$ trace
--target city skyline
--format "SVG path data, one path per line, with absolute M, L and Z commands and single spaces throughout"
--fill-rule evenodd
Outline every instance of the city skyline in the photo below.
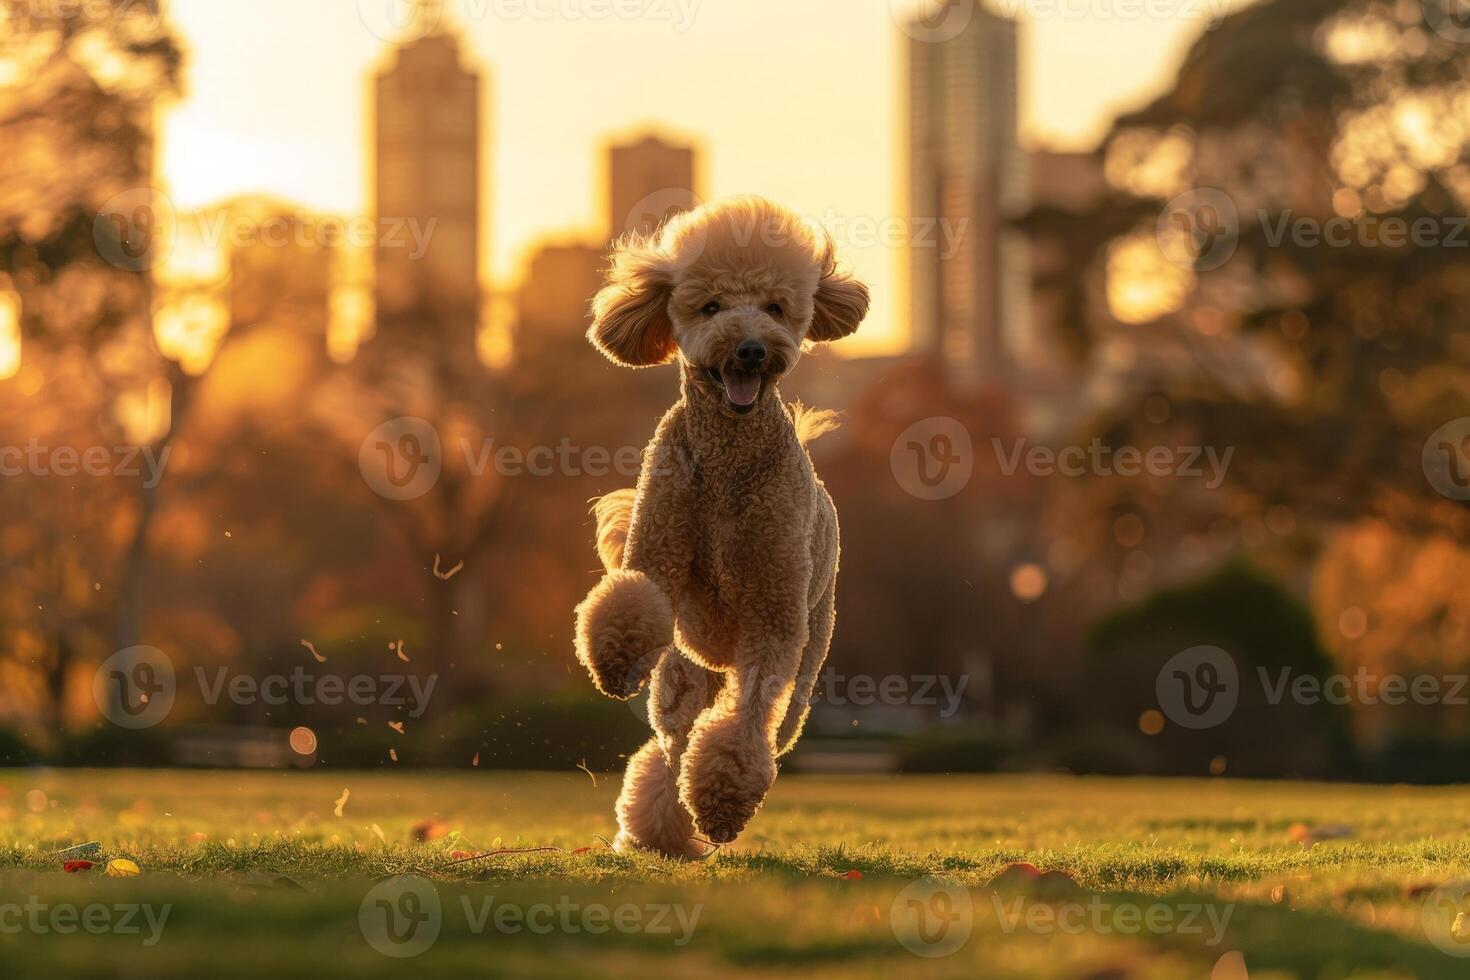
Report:
M 814 5 L 770 15 L 761 2 L 736 7 L 705 3 L 684 32 L 671 23 L 473 19 L 451 1 L 445 16 L 464 40 L 467 62 L 486 77 L 485 186 L 482 285 L 493 292 L 516 287 L 530 258 L 548 240 L 597 236 L 606 206 L 597 193 L 601 148 L 651 130 L 694 144 L 705 161 L 704 189 L 709 197 L 758 191 L 815 218 L 871 227 L 904 215 L 903 148 L 900 130 L 904 34 L 885 1 L 855 13 L 845 4 L 843 44 L 824 31 L 831 12 Z M 262 16 L 241 24 L 225 7 L 175 0 L 170 15 L 192 52 L 183 102 L 161 114 L 160 176 L 181 210 L 247 194 L 278 196 L 324 213 L 371 213 L 371 126 L 367 80 L 387 63 L 392 37 L 380 37 L 364 24 L 356 4 L 310 9 L 264 0 Z M 1077 146 L 1095 140 L 1115 111 L 1139 103 L 1168 79 L 1174 64 L 1205 23 L 1194 19 L 1085 22 L 1061 17 L 1025 20 L 1022 27 L 1021 112 L 1024 139 Z M 906 306 L 902 250 L 886 247 L 875 232 L 847 242 L 852 264 L 874 288 L 873 331 L 853 349 L 889 353 L 905 346 Z M 839 74 L 853 97 L 850 105 L 771 115 L 758 92 L 788 91 Z M 730 37 L 746 37 L 768 16 L 778 16 L 785 30 L 760 39 L 761 73 L 735 72 Z M 310 66 L 308 85 L 239 61 L 257 42 Z M 1178 52 L 1141 70 L 1125 54 L 1141 44 Z M 576 99 L 550 98 L 552 78 L 591 77 Z M 1084 86 L 1063 86 L 1054 69 L 1076 74 L 1106 62 Z M 259 81 L 257 90 L 244 94 L 234 81 L 244 72 Z M 679 86 L 680 72 L 701 84 Z

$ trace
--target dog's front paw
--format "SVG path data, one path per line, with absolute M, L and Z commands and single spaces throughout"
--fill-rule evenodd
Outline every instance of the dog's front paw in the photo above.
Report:
M 767 739 L 758 731 L 753 731 L 736 716 L 712 722 L 694 731 L 684 757 L 680 781 L 680 798 L 693 816 L 697 830 L 711 842 L 721 844 L 733 841 L 758 811 L 775 778 L 776 766 L 774 755 Z
M 633 697 L 643 688 L 664 649 L 672 644 L 674 619 L 672 607 L 668 599 L 654 582 L 640 571 L 620 570 L 608 574 L 576 609 L 576 650 L 578 658 L 587 668 L 598 690 L 612 698 L 623 700 Z

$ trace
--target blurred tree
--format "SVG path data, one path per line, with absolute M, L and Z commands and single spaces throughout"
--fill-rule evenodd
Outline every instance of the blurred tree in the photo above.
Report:
M 1115 194 L 1088 214 L 1036 211 L 1024 220 L 1031 232 L 1069 250 L 1071 271 L 1040 285 L 1062 296 L 1076 348 L 1121 358 L 1124 389 L 1100 428 L 1139 445 L 1138 431 L 1156 425 L 1143 403 L 1161 396 L 1164 416 L 1196 432 L 1205 445 L 1240 448 L 1230 472 L 1230 494 L 1248 495 L 1252 514 L 1281 505 L 1300 523 L 1335 524 L 1370 512 L 1405 530 L 1448 530 L 1463 542 L 1470 534 L 1470 510 L 1429 493 L 1419 460 L 1426 438 L 1470 403 L 1470 338 L 1462 317 L 1470 296 L 1470 44 L 1439 0 L 1270 0 L 1229 16 L 1193 46 L 1172 89 L 1147 107 L 1118 119 L 1099 151 Z
M 128 227 L 101 218 L 111 202 L 131 193 L 147 204 L 152 173 L 152 107 L 159 98 L 177 92 L 182 58 L 154 0 L 115 5 L 0 1 L 0 169 L 0 293 L 19 296 L 21 356 L 11 358 L 4 424 L 18 446 L 111 446 L 154 438 L 164 411 L 147 407 L 163 365 L 152 337 L 151 301 L 137 236 L 151 227 L 146 220 Z M 137 576 L 127 569 L 139 560 L 151 493 L 140 477 L 136 499 L 124 496 L 126 480 L 94 480 L 43 493 L 32 480 L 7 480 L 5 494 L 19 499 L 7 511 L 3 555 L 12 614 L 6 626 L 21 641 L 14 648 L 38 667 L 43 680 L 37 699 L 57 721 L 68 675 L 80 649 L 94 645 L 110 626 L 121 636 L 136 636 Z

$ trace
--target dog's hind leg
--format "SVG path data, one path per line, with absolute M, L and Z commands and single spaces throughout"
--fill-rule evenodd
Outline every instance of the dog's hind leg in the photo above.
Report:
M 829 651 L 835 622 L 835 581 L 828 585 L 809 617 L 809 635 L 799 669 L 795 691 L 779 730 L 777 739 L 778 755 L 784 755 L 793 748 L 801 733 L 810 709 L 811 698 Z
M 630 759 L 616 808 L 620 830 L 614 846 L 621 851 L 636 849 L 651 850 L 672 857 L 693 858 L 702 856 L 707 849 L 694 841 L 694 821 L 679 799 L 678 774 L 689 733 L 698 715 L 712 702 L 723 684 L 723 676 L 697 665 L 673 648 L 668 648 L 654 673 L 648 712 L 656 734 Z

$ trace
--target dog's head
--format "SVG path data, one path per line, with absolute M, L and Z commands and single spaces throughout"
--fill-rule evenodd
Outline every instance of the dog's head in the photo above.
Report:
M 626 239 L 616 246 L 606 284 L 593 301 L 594 322 L 588 335 L 594 345 L 616 363 L 632 367 L 652 366 L 680 357 L 698 383 L 721 395 L 723 411 L 736 415 L 748 414 L 779 378 L 793 368 L 805 343 L 833 342 L 855 331 L 867 313 L 870 295 L 864 285 L 838 269 L 835 246 L 824 232 L 787 209 L 758 198 L 741 198 L 703 206 L 673 218 L 651 237 Z

